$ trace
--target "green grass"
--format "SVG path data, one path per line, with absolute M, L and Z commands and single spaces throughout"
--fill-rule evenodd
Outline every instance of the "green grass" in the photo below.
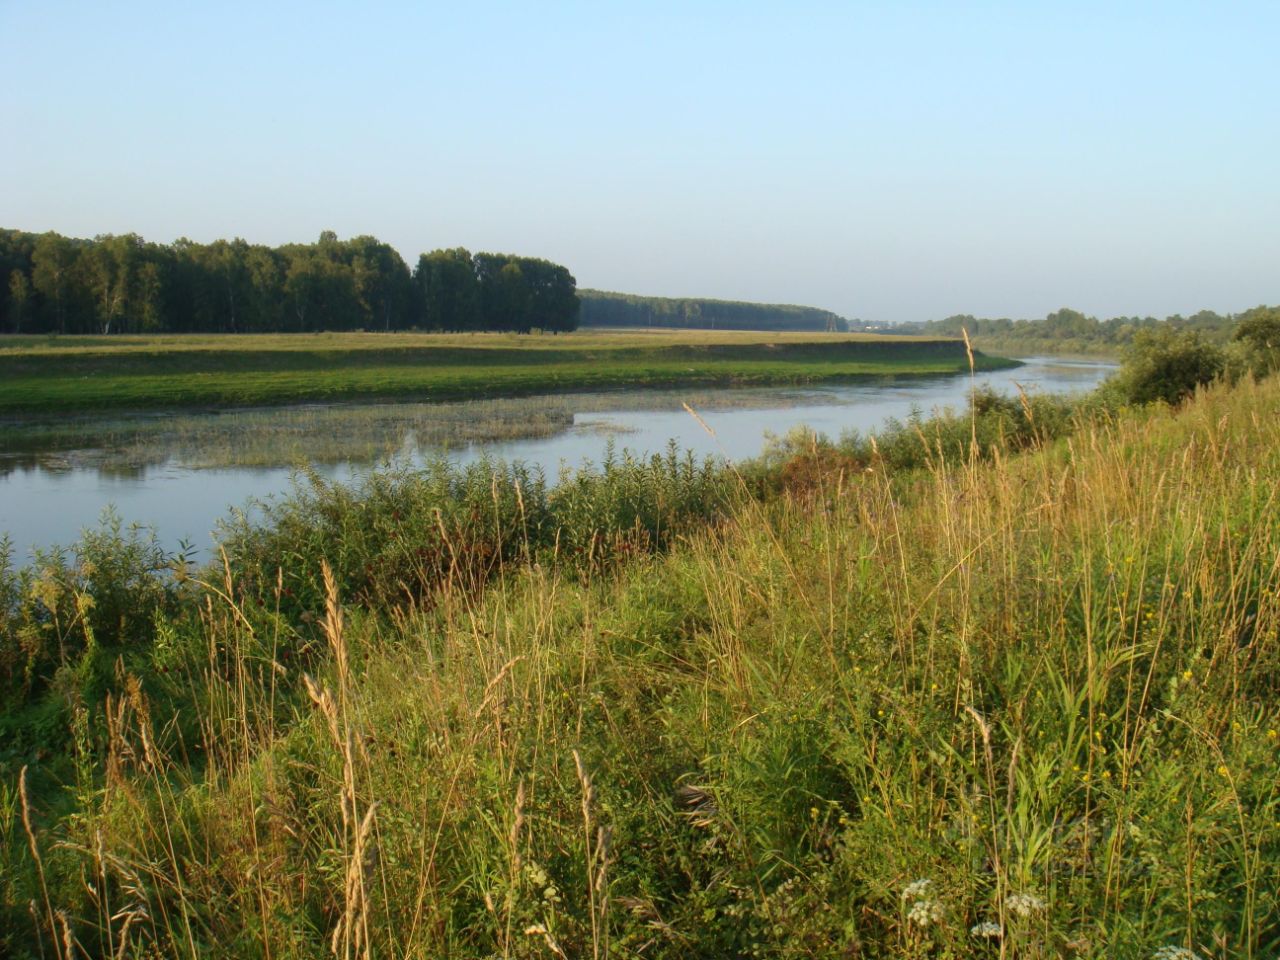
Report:
M 0 787 L 0 947 L 17 956 L 56 955 L 67 938 L 94 955 L 348 957 L 643 957 L 1148 958 L 1169 945 L 1215 960 L 1277 957 L 1280 943 L 1280 380 L 1204 391 L 1184 408 L 1094 412 L 1068 426 L 1049 404 L 1032 405 L 1023 430 L 1012 406 L 887 434 L 883 444 L 798 445 L 740 476 L 678 457 L 616 463 L 553 488 L 519 471 L 377 475 L 355 491 L 314 481 L 228 541 L 229 565 L 167 581 L 145 572 L 164 561 L 109 530 L 74 557 L 0 580 L 5 690 L 30 727 L 9 719 Z M 987 456 L 970 458 L 961 439 L 967 425 Z M 26 763 L 29 801 L 17 788 Z
M 0 341 L 0 417 L 138 409 L 251 406 L 320 401 L 402 399 L 443 400 L 627 387 L 746 385 L 819 382 L 863 377 L 953 373 L 969 369 L 961 342 L 849 335 L 717 333 L 583 333 L 559 336 L 370 334 L 79 338 L 12 337 Z M 995 369 L 1011 362 L 979 356 L 980 369 Z

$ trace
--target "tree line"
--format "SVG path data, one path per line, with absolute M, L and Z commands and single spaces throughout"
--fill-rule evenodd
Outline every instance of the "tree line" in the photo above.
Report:
M 202 244 L 182 238 L 170 244 L 149 243 L 136 234 L 102 235 L 88 240 L 0 228 L 0 331 L 14 333 L 79 334 L 219 332 L 229 333 L 423 329 L 453 331 L 565 331 L 577 328 L 579 308 L 575 279 L 565 267 L 537 258 L 454 249 L 422 254 L 412 271 L 394 248 L 368 235 L 341 240 L 331 231 L 323 232 L 316 243 L 268 247 L 239 239 Z
M 582 303 L 582 326 L 587 327 L 644 327 L 784 331 L 847 330 L 846 320 L 830 311 L 805 306 L 754 303 L 697 298 L 670 298 L 642 296 L 586 289 L 579 292 Z
M 1194 332 L 1208 342 L 1222 344 L 1230 340 L 1238 322 L 1249 314 L 1236 316 L 1219 314 L 1211 310 L 1202 310 L 1187 318 L 1177 313 L 1161 320 L 1153 316 L 1120 316 L 1101 320 L 1065 306 L 1040 319 L 980 318 L 967 314 L 957 314 L 938 321 L 931 321 L 898 331 L 960 337 L 962 328 L 975 340 L 996 340 L 1009 343 L 1024 342 L 1052 342 L 1062 347 L 1092 348 L 1118 353 L 1134 342 L 1139 332 L 1166 329 L 1179 333 Z

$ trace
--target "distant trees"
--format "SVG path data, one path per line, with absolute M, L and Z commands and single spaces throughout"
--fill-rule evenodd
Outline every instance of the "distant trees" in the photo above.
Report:
M 104 236 L 80 254 L 82 273 L 88 285 L 94 306 L 94 313 L 99 333 L 110 334 L 117 325 L 124 326 L 127 322 L 126 318 L 133 314 L 137 295 L 137 274 L 140 257 L 141 239 L 135 235 Z
M 56 234 L 48 233 L 38 239 L 31 250 L 30 263 L 30 273 L 34 290 L 47 307 L 48 318 L 37 318 L 35 327 L 41 326 L 40 319 L 46 319 L 44 326 L 61 333 L 67 332 L 67 319 L 73 267 L 77 264 L 78 251 L 71 241 Z M 88 299 L 82 294 L 79 299 Z
M 12 328 L 14 333 L 21 332 L 32 294 L 30 282 L 25 274 L 19 269 L 15 269 L 10 272 L 9 279 L 9 299 Z
M 483 329 L 479 283 L 473 258 L 466 249 L 456 248 L 421 255 L 414 273 L 414 277 L 425 326 L 435 329 L 455 331 L 466 331 Z
M 1187 318 L 1176 314 L 1161 320 L 1151 317 L 1117 317 L 1102 321 L 1065 307 L 1038 320 L 989 319 L 960 314 L 902 330 L 921 334 L 959 336 L 961 327 L 983 347 L 1010 352 L 1119 353 L 1124 360 L 1119 373 L 1107 383 L 1108 396 L 1121 403 L 1180 402 L 1200 387 L 1219 379 L 1233 383 L 1246 376 L 1259 377 L 1280 369 L 1280 307 L 1259 306 L 1234 316 L 1203 309 Z
M 582 302 L 582 325 L 604 327 L 644 327 L 740 330 L 804 331 L 847 330 L 847 320 L 829 311 L 804 306 L 754 303 L 706 299 L 649 297 L 593 290 L 583 290 L 578 292 Z
M 1233 383 L 1245 377 L 1261 377 L 1280 368 L 1280 308 L 1260 306 L 1241 314 L 1228 343 L 1222 345 L 1211 341 L 1198 330 L 1191 328 L 1179 329 L 1171 324 L 1139 330 L 1125 351 L 1123 367 L 1108 387 L 1122 400 L 1131 403 L 1159 401 L 1178 403 L 1200 387 L 1219 379 Z
M 343 240 L 326 230 L 314 244 L 289 244 L 274 248 L 235 239 L 198 244 L 184 238 L 167 245 L 148 243 L 135 234 L 99 236 L 90 241 L 0 229 L 0 332 L 30 333 L 247 332 L 422 328 L 442 330 L 572 330 L 578 323 L 577 283 L 566 268 L 541 259 L 447 249 L 423 255 L 412 273 L 394 248 L 368 235 Z
M 1280 307 L 1257 307 L 1243 314 L 1233 336 L 1233 345 L 1243 354 L 1238 363 L 1259 375 L 1280 369 Z
M 1179 332 L 1194 331 L 1209 343 L 1223 345 L 1231 336 L 1237 319 L 1204 309 L 1188 318 L 1175 314 L 1161 320 L 1153 316 L 1139 317 L 1122 316 L 1101 320 L 1065 306 L 1040 319 L 979 318 L 965 314 L 951 316 L 939 321 L 931 321 L 913 328 L 917 333 L 959 337 L 962 326 L 981 345 L 998 344 L 1002 349 L 1051 350 L 1062 352 L 1123 352 L 1143 330 L 1170 329 Z
M 566 268 L 544 260 L 503 254 L 477 253 L 473 255 L 463 248 L 455 248 L 421 255 L 414 276 L 423 310 L 423 325 L 433 329 L 456 331 L 481 330 L 513 330 L 526 333 L 533 329 L 555 332 L 577 329 L 579 318 L 579 298 L 576 291 L 576 282 Z

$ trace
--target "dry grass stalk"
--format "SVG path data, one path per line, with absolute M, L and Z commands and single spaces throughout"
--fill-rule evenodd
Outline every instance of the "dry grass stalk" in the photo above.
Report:
M 686 402 L 682 402 L 681 406 L 699 425 L 713 440 L 719 440 L 713 428 Z
M 593 809 L 595 801 L 595 788 L 579 752 L 575 749 L 572 754 L 582 794 L 581 805 L 584 829 L 584 846 L 586 854 L 586 870 L 588 882 L 588 903 L 591 919 L 593 958 L 597 960 L 608 955 L 609 946 L 608 927 L 609 892 L 607 878 L 610 834 L 607 828 L 600 826 L 593 832 Z
M 162 767 L 161 757 L 154 741 L 149 706 L 139 680 L 135 675 L 121 675 L 125 689 L 124 694 L 117 698 L 107 694 L 104 709 L 107 731 L 106 781 L 113 789 L 125 786 L 127 768 L 132 762 L 148 773 L 158 772 Z M 141 755 L 131 740 L 131 732 L 135 732 L 141 747 Z
M 977 426 L 976 393 L 976 372 L 974 351 L 966 328 L 962 326 L 961 330 L 970 372 L 970 404 L 971 436 L 971 465 L 975 464 L 978 457 Z
M 555 956 L 567 959 L 567 956 L 557 941 L 543 924 L 535 924 L 526 928 L 524 932 L 525 936 L 531 936 L 542 937 L 547 946 Z
M 20 770 L 18 782 L 22 824 L 27 837 L 30 852 L 35 864 L 44 904 L 46 922 L 53 939 L 54 945 L 60 960 L 64 960 L 71 955 L 64 952 L 57 939 L 55 916 L 50 897 L 43 864 L 31 818 L 31 810 L 27 784 L 27 772 L 28 768 L 25 764 Z M 34 902 L 31 911 L 34 918 L 36 913 Z M 39 937 L 39 926 L 36 931 Z
M 370 955 L 368 920 L 368 888 L 372 870 L 376 863 L 376 849 L 371 840 L 377 803 L 369 805 L 358 828 L 355 832 L 348 862 L 345 881 L 345 907 L 343 917 L 331 936 L 331 951 L 336 955 L 360 957 Z
M 507 893 L 505 906 L 506 914 L 502 937 L 503 957 L 509 956 L 512 944 L 512 928 L 515 904 L 519 888 L 519 880 L 523 863 L 523 858 L 520 851 L 520 839 L 525 820 L 524 810 L 525 804 L 525 793 L 524 780 L 518 782 L 514 804 L 512 822 L 507 838 L 509 858 Z
M 62 956 L 69 958 L 76 957 L 78 942 L 74 936 L 69 917 L 64 910 L 60 909 L 55 913 L 61 932 L 61 944 L 63 951 Z
M 346 862 L 343 913 L 331 936 L 330 945 L 333 954 L 344 958 L 367 957 L 371 954 L 368 919 L 369 907 L 369 876 L 376 862 L 376 847 L 372 840 L 377 803 L 370 803 L 361 814 L 356 779 L 357 754 L 349 712 L 349 652 L 344 630 L 344 619 L 335 578 L 328 562 L 321 564 L 325 590 L 325 615 L 322 625 L 333 655 L 338 678 L 338 696 L 336 700 L 327 689 L 308 675 L 303 677 L 309 695 L 324 717 L 331 736 L 341 756 L 343 769 L 340 801 Z

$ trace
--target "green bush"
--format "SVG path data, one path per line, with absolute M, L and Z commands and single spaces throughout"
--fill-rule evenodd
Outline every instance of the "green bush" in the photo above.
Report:
M 1232 346 L 1240 349 L 1242 358 L 1242 366 L 1255 375 L 1261 376 L 1280 369 L 1280 308 L 1257 307 L 1245 313 L 1234 333 Z
M 1124 364 L 1115 381 L 1121 395 L 1129 403 L 1139 404 L 1161 401 L 1176 405 L 1200 387 L 1219 379 L 1226 369 L 1226 357 L 1222 349 L 1204 340 L 1197 331 L 1179 332 L 1166 328 L 1139 331 L 1125 354 Z
M 27 696 L 47 686 L 61 669 L 80 666 L 85 656 L 97 650 L 117 653 L 128 647 L 147 648 L 152 638 L 156 614 L 173 609 L 178 584 L 170 577 L 171 560 L 150 530 L 134 527 L 124 530 L 119 516 L 108 510 L 98 529 L 85 531 L 68 558 L 67 550 L 57 547 L 35 553 L 31 565 L 15 571 L 9 543 L 0 544 L 0 685 L 11 693 L 21 689 Z

